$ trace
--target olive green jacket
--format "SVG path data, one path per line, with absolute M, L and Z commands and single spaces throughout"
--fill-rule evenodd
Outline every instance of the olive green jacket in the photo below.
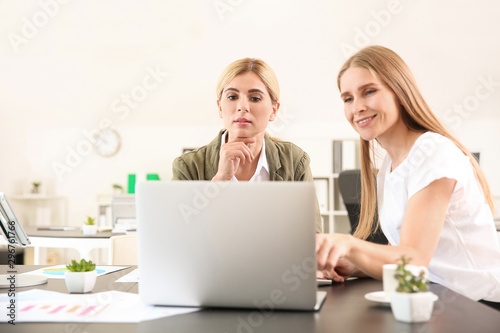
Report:
M 264 138 L 265 142 L 265 147 L 271 181 L 313 181 L 312 174 L 310 168 L 310 158 L 303 150 L 292 143 L 283 141 L 274 141 L 266 134 Z M 176 158 L 173 163 L 173 180 L 210 180 L 216 175 L 218 168 L 222 134 L 226 130 L 221 130 L 218 135 L 212 142 L 193 151 L 184 154 Z M 322 232 L 322 228 L 321 217 L 319 211 L 319 205 L 316 204 L 317 217 L 316 226 L 316 232 Z

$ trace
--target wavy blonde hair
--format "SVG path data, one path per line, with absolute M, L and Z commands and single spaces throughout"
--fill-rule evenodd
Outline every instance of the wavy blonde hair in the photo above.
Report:
M 360 50 L 346 61 L 339 72 L 337 79 L 338 87 L 341 91 L 340 80 L 346 70 L 352 67 L 366 69 L 388 86 L 398 98 L 402 106 L 401 110 L 403 123 L 411 130 L 418 131 L 432 131 L 450 139 L 470 160 L 484 194 L 486 202 L 494 214 L 495 210 L 494 199 L 484 174 L 477 161 L 469 151 L 455 138 L 449 132 L 434 114 L 424 99 L 409 68 L 399 55 L 387 48 L 380 46 L 370 46 Z M 365 240 L 379 225 L 379 220 L 374 221 L 377 207 L 377 201 L 375 181 L 373 176 L 376 172 L 374 161 L 374 143 L 360 138 L 361 170 L 362 193 L 361 198 L 360 220 L 354 236 Z
M 274 105 L 279 102 L 280 94 L 280 90 L 278 80 L 274 72 L 270 66 L 261 59 L 253 58 L 242 58 L 244 59 L 237 60 L 228 65 L 223 71 L 219 77 L 216 87 L 216 92 L 217 98 L 220 102 L 222 96 L 223 90 L 237 75 L 244 74 L 252 72 L 258 75 L 265 85 Z

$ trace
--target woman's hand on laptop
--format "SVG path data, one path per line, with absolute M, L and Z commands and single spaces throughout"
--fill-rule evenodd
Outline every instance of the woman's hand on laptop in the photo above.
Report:
M 335 234 L 316 234 L 316 249 L 318 270 L 317 277 L 322 277 L 331 279 L 337 282 L 342 282 L 349 277 L 354 276 L 357 270 L 354 264 L 349 261 L 345 257 L 349 250 L 349 242 L 348 238 L 351 235 Z
M 346 259 L 342 258 L 338 261 L 338 263 L 334 270 L 318 270 L 316 276 L 321 279 L 330 279 L 336 282 L 343 282 L 350 277 L 354 276 L 357 270 L 353 264 Z

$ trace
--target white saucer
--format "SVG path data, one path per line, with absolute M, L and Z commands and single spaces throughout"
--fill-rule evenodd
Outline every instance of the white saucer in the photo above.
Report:
M 38 285 L 42 284 L 47 283 L 47 277 L 34 275 L 27 275 L 21 274 L 23 275 L 15 275 L 15 287 L 22 287 Z M 11 280 L 7 280 L 12 276 L 8 274 L 0 274 L 0 288 L 10 288 L 11 286 Z
M 381 303 L 386 305 L 390 305 L 390 300 L 386 295 L 384 291 L 376 291 L 378 292 L 373 292 L 365 294 L 365 299 L 372 301 Z

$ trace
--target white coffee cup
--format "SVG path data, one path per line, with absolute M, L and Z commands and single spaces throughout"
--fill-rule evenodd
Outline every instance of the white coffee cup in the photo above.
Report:
M 390 300 L 391 294 L 396 291 L 398 286 L 398 282 L 395 276 L 396 271 L 398 264 L 384 264 L 383 267 L 383 289 L 387 300 Z M 428 269 L 424 266 L 406 265 L 406 268 L 414 275 L 418 275 L 424 269 L 426 279 L 428 279 Z
M 395 277 L 395 273 L 398 265 L 396 264 L 387 264 L 383 265 L 383 289 L 387 299 L 390 299 L 390 294 L 395 291 L 396 291 L 398 285 L 398 281 Z

